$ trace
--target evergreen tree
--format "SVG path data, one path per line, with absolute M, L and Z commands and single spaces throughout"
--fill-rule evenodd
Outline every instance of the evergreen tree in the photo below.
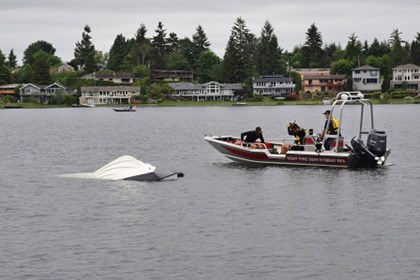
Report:
M 86 72 L 91 73 L 97 70 L 95 59 L 95 48 L 91 40 L 92 38 L 90 34 L 91 30 L 89 26 L 85 24 L 84 31 L 82 34 L 82 39 L 81 41 L 76 43 L 76 47 L 74 51 L 74 56 L 78 64 L 78 65 L 83 66 Z
M 166 65 L 166 69 L 175 70 L 190 70 L 190 66 L 187 59 L 185 57 L 179 50 L 175 50 L 168 55 Z
M 166 50 L 168 54 L 169 54 L 177 50 L 178 50 L 179 39 L 178 38 L 177 34 L 173 32 L 172 31 L 169 35 L 169 36 L 166 41 Z
M 328 45 L 325 45 L 324 50 L 326 57 L 326 64 L 331 65 L 331 63 L 340 59 L 344 58 L 344 52 L 341 47 L 341 45 L 338 45 L 334 43 L 332 43 Z
M 261 75 L 274 74 L 278 74 L 285 73 L 285 69 L 281 64 L 281 59 L 282 51 L 278 44 L 277 36 L 274 34 L 274 30 L 271 24 L 267 21 L 262 29 L 261 36 L 257 45 L 256 50 L 256 66 L 257 70 Z
M 324 50 L 322 48 L 323 43 L 322 36 L 315 24 L 313 23 L 310 27 L 306 33 L 306 41 L 302 49 L 301 67 L 317 68 L 318 67 L 327 67 L 330 65 L 326 65 L 326 62 Z
M 47 41 L 40 40 L 29 45 L 27 49 L 24 52 L 23 63 L 26 64 L 33 64 L 34 60 L 33 55 L 40 50 L 47 54 L 54 55 L 56 50 L 51 43 L 45 42 Z
M 196 33 L 193 34 L 192 37 L 193 48 L 191 50 L 191 62 L 190 62 L 194 70 L 195 69 L 196 70 L 198 66 L 197 64 L 201 53 L 209 49 L 210 44 L 208 40 L 207 36 L 204 30 L 200 24 L 196 29 Z
M 368 50 L 367 55 L 367 56 L 371 56 L 380 57 L 389 51 L 383 48 L 383 44 L 381 44 L 377 38 L 374 38 L 374 39 Z
M 408 63 L 408 54 L 406 50 L 402 45 L 400 36 L 401 32 L 400 33 L 398 29 L 396 29 L 392 32 L 390 40 L 391 49 L 390 54 L 391 59 L 392 67 L 395 67 L 399 65 Z
M 414 41 L 412 41 L 410 51 L 410 59 L 413 64 L 420 66 L 420 33 L 417 33 L 417 35 Z
M 11 78 L 11 73 L 9 68 L 7 64 L 6 63 L 6 58 L 2 51 L 0 49 L 0 85 L 3 84 L 10 83 L 12 79 Z
M 38 50 L 33 56 L 33 69 L 34 71 L 31 80 L 31 82 L 39 85 L 47 85 L 51 83 L 51 76 L 49 70 L 50 66 L 48 61 L 48 54 L 41 50 Z
M 239 17 L 234 24 L 231 31 L 231 34 L 226 47 L 223 62 L 223 74 L 227 82 L 236 83 L 243 82 L 251 77 L 253 61 L 255 54 L 255 48 L 256 42 L 255 35 L 252 34 L 246 26 L 245 21 Z
M 11 49 L 9 55 L 8 54 L 8 59 L 9 67 L 12 69 L 17 67 L 17 58 L 15 54 L 14 55 L 14 51 L 15 50 Z
M 196 27 L 196 32 L 192 37 L 194 45 L 196 46 L 199 52 L 199 54 L 204 51 L 208 50 L 210 45 L 211 45 L 208 40 L 207 36 L 204 30 L 201 25 L 198 25 L 197 29 Z
M 152 40 L 152 68 L 155 69 L 164 69 L 165 65 L 165 58 L 167 53 L 166 44 L 166 31 L 167 30 L 163 29 L 163 25 L 162 22 L 159 22 L 156 30 L 155 31 L 155 35 Z
M 344 52 L 345 58 L 353 63 L 353 66 L 361 66 L 360 61 L 363 61 L 362 52 L 362 43 L 358 40 L 356 35 L 354 34 L 355 33 L 351 34 L 348 41 Z
M 216 72 L 220 69 L 220 66 L 221 62 L 220 59 L 215 53 L 210 50 L 206 50 L 201 53 L 197 64 L 198 65 L 197 70 L 197 77 L 199 82 L 202 83 L 206 83 L 212 81 L 219 81 L 220 73 Z
M 149 56 L 151 49 L 151 45 L 150 40 L 146 37 L 147 29 L 144 24 L 141 24 L 137 31 L 135 35 L 135 41 L 132 50 L 133 57 L 135 65 L 145 65 L 148 56 Z
M 115 39 L 109 53 L 109 58 L 107 66 L 108 69 L 118 72 L 121 71 L 121 67 L 127 54 L 128 50 L 127 42 L 125 38 L 122 34 L 119 34 Z
M 188 61 L 191 68 L 195 71 L 197 67 L 197 61 L 196 54 L 197 52 L 196 45 L 187 37 L 184 38 L 179 40 L 178 44 L 178 48 L 183 55 Z

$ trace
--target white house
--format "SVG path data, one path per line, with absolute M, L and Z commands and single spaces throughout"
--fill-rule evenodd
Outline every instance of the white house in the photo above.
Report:
M 380 69 L 369 65 L 365 65 L 352 69 L 353 90 L 362 91 L 381 91 L 382 85 L 380 78 Z
M 390 86 L 396 89 L 400 89 L 403 87 L 403 83 L 406 83 L 408 89 L 420 90 L 420 67 L 416 65 L 412 64 L 406 64 L 404 65 L 400 65 L 394 68 L 393 69 L 393 76 L 391 81 Z
M 140 94 L 140 87 L 124 86 L 90 86 L 88 87 L 81 87 L 81 95 L 79 98 L 79 104 L 87 106 L 97 105 L 104 104 L 129 104 L 132 97 Z
M 172 96 L 179 97 L 184 97 L 191 98 L 191 100 L 198 100 L 196 101 L 205 100 L 234 100 L 237 92 L 243 89 L 241 84 L 223 84 L 213 81 L 208 83 L 203 84 L 183 83 L 169 83 L 168 85 L 174 89 Z
M 21 87 L 20 92 L 20 98 L 22 102 L 27 98 L 30 97 L 37 98 L 39 103 L 48 103 L 49 99 L 53 96 L 59 91 L 65 94 L 69 94 L 69 89 L 59 83 L 55 82 L 55 83 L 45 86 L 46 85 L 37 85 L 30 83 L 25 85 Z
M 295 85 L 291 77 L 285 77 L 282 75 L 262 75 L 261 77 L 252 80 L 253 89 L 253 93 L 258 95 L 271 96 L 277 98 L 285 98 L 294 91 Z

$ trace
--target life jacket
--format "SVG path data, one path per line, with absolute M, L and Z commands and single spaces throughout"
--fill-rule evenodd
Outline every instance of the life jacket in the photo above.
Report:
M 332 117 L 330 120 L 329 130 L 329 134 L 337 134 L 339 126 L 340 125 L 338 120 L 336 118 Z

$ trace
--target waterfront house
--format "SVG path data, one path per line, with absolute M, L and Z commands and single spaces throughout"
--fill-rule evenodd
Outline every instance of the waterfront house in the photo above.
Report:
M 353 82 L 352 87 L 353 90 L 362 91 L 381 91 L 382 85 L 380 79 L 380 69 L 369 65 L 365 65 L 352 69 L 352 78 Z
M 258 95 L 269 96 L 276 98 L 281 98 L 281 99 L 285 98 L 294 91 L 295 85 L 291 77 L 286 77 L 282 75 L 262 75 L 261 77 L 253 79 L 252 82 L 253 89 L 253 93 Z
M 345 75 L 318 74 L 303 75 L 303 85 L 302 89 L 304 93 L 320 92 L 320 91 L 324 92 L 328 91 L 329 92 L 337 92 L 341 91 L 345 88 L 346 80 Z
M 390 83 L 391 88 L 397 89 L 401 89 L 405 86 L 402 85 L 406 83 L 407 89 L 419 90 L 420 88 L 420 67 L 416 65 L 412 64 L 406 64 L 404 65 L 400 65 L 398 66 L 393 68 L 393 74 L 392 79 Z
M 21 84 L 5 84 L 0 86 L 0 97 L 9 96 L 14 96 L 20 85 Z
M 56 82 L 49 85 L 38 85 L 30 83 L 22 86 L 20 90 L 20 100 L 23 102 L 27 99 L 31 97 L 37 99 L 38 103 L 47 104 L 48 104 L 50 98 L 56 94 L 57 92 L 61 92 L 65 94 L 69 94 L 69 89 L 66 87 L 57 82 Z
M 222 84 L 214 81 L 207 83 L 203 84 L 183 83 L 169 83 L 168 85 L 173 88 L 174 91 L 172 95 L 174 97 L 183 97 L 198 101 L 203 100 L 235 100 L 237 94 L 243 90 L 242 85 L 240 84 Z
M 140 88 L 131 86 L 85 86 L 81 88 L 81 95 L 79 98 L 79 103 L 82 105 L 90 105 L 113 104 L 127 104 L 131 103 L 131 99 L 132 97 L 140 95 Z

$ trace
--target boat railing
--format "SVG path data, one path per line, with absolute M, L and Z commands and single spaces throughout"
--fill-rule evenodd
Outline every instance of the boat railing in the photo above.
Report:
M 363 94 L 359 91 L 346 91 L 340 92 L 336 95 L 336 98 L 331 108 L 331 116 L 333 116 L 335 108 L 338 108 L 340 112 L 339 113 L 339 121 L 340 125 L 339 125 L 337 134 L 328 134 L 328 129 L 325 138 L 333 138 L 338 139 L 341 135 L 341 129 L 343 118 L 343 112 L 344 106 L 349 104 L 360 105 L 361 109 L 360 114 L 359 133 L 358 137 L 362 139 L 362 135 L 366 135 L 369 134 L 369 131 L 374 128 L 373 115 L 373 106 L 371 100 L 365 98 Z M 363 128 L 364 110 L 367 105 L 370 109 L 370 127 L 367 131 Z M 336 141 L 336 143 L 332 149 L 336 152 L 340 150 L 339 141 Z M 329 127 L 331 118 L 327 121 L 327 127 Z

